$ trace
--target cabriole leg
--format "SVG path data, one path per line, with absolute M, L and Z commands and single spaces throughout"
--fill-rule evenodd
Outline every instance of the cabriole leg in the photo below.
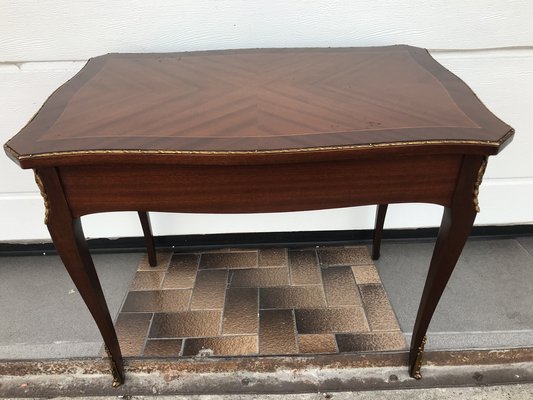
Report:
M 123 360 L 114 327 L 94 265 L 82 229 L 80 218 L 73 218 L 64 195 L 57 172 L 53 167 L 36 171 L 36 178 L 44 198 L 47 211 L 45 223 L 46 223 L 54 244 L 68 272 L 94 319 L 102 335 L 110 359 L 113 377 L 113 386 L 118 386 L 124 382 L 124 375 Z
M 470 233 L 478 210 L 477 201 L 477 194 L 486 162 L 485 158 L 477 156 L 466 157 L 465 155 L 461 168 L 451 206 L 444 209 L 443 216 L 420 303 L 413 332 L 409 357 L 409 374 L 416 379 L 421 379 L 421 367 L 427 329 L 437 305 L 456 264 Z

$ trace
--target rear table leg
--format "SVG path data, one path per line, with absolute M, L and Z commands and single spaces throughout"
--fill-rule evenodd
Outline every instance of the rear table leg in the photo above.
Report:
M 388 204 L 381 204 L 377 206 L 374 232 L 373 236 L 372 257 L 373 260 L 378 260 L 380 256 L 380 251 L 382 235 L 386 213 L 387 212 Z
M 154 240 L 152 232 L 150 220 L 148 212 L 139 211 L 138 213 L 140 220 L 145 239 L 148 257 L 149 262 L 150 266 L 154 267 L 157 266 L 157 260 Z

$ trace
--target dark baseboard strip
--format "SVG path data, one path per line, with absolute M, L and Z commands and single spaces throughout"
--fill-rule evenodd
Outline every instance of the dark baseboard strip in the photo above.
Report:
M 337 231 L 270 232 L 260 233 L 235 233 L 221 234 L 157 236 L 155 240 L 157 248 L 163 250 L 173 249 L 175 251 L 229 247 L 266 247 L 273 246 L 296 247 L 320 245 L 342 245 L 366 242 L 372 239 L 373 230 L 341 230 Z M 92 252 L 100 253 L 140 252 L 145 250 L 144 237 L 128 237 L 115 239 L 89 239 L 88 244 Z M 50 241 L 40 243 L 0 243 L 0 256 L 24 256 L 44 254 L 56 254 L 54 246 Z M 476 237 L 497 237 L 501 238 L 533 235 L 533 225 L 511 225 L 509 226 L 482 226 L 474 227 L 471 236 Z M 422 228 L 418 229 L 398 229 L 384 230 L 383 240 L 433 239 L 437 236 L 438 228 Z

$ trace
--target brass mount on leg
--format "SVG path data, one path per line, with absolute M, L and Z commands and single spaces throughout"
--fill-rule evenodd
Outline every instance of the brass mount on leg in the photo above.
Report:
M 421 344 L 418 348 L 413 371 L 412 375 L 414 379 L 420 380 L 422 377 L 421 373 L 422 359 L 424 351 L 424 348 L 427 341 L 427 336 L 424 336 L 424 337 Z
M 478 172 L 477 178 L 474 187 L 473 197 L 473 202 L 475 210 L 478 214 L 480 212 L 478 196 L 479 194 L 479 189 L 486 169 L 488 160 L 488 157 L 484 157 L 482 163 Z
M 117 366 L 111 355 L 111 354 L 108 349 L 107 346 L 104 345 L 108 358 L 110 364 L 111 372 L 113 377 L 113 381 L 112 386 L 116 388 L 117 387 L 124 383 L 124 379 L 121 375 Z
M 42 181 L 40 177 L 36 171 L 34 171 L 35 181 L 39 189 L 41 196 L 43 197 L 45 209 L 45 216 L 44 220 L 45 226 L 48 222 L 50 212 L 49 205 L 48 197 L 45 191 L 43 182 Z

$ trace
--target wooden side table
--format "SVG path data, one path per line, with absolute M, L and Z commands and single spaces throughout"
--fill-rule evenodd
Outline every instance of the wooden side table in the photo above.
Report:
M 379 244 L 387 203 L 422 202 L 443 205 L 444 213 L 416 320 L 410 351 L 410 375 L 419 379 L 426 329 L 471 229 L 478 209 L 477 194 L 489 155 L 497 154 L 512 138 L 514 130 L 491 114 L 462 81 L 441 66 L 423 49 L 405 46 L 367 48 L 247 50 L 160 54 L 111 54 L 91 59 L 77 75 L 57 90 L 22 131 L 5 145 L 6 152 L 20 167 L 33 169 L 47 208 L 45 220 L 60 256 L 101 331 L 112 363 L 115 385 L 124 381 L 123 362 L 113 325 L 80 225 L 80 217 L 91 213 L 115 211 L 138 211 L 154 262 L 155 256 L 147 212 L 247 213 L 296 211 L 379 204 L 373 256 L 379 257 Z

